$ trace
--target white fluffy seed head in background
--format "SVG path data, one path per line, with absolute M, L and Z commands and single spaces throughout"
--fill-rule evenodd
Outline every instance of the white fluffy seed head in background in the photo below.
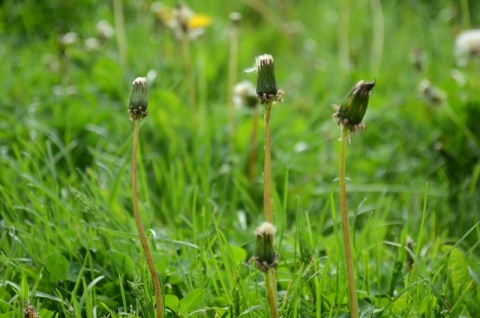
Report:
M 461 32 L 457 37 L 456 36 L 454 54 L 455 52 L 456 61 L 459 66 L 463 66 L 467 64 L 469 58 L 474 58 L 472 57 L 480 56 L 480 29 L 472 29 Z

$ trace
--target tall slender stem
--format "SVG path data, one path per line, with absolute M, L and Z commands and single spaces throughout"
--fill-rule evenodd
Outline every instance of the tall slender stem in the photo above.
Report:
M 142 224 L 138 206 L 137 174 L 137 150 L 138 146 L 139 124 L 139 120 L 135 120 L 134 125 L 133 141 L 132 152 L 132 200 L 134 216 L 137 228 L 143 249 L 152 279 L 154 285 L 156 302 L 157 306 L 157 318 L 163 318 L 163 304 L 161 287 L 160 283 L 149 247 Z
M 265 274 L 265 280 L 267 295 L 267 299 L 269 304 L 270 310 L 270 316 L 273 318 L 278 318 L 277 299 L 276 280 L 275 269 L 273 268 L 268 270 Z
M 464 29 L 468 29 L 471 27 L 471 23 L 469 5 L 468 0 L 461 0 L 460 3 L 461 12 L 462 16 L 462 21 L 463 27 Z
M 349 35 L 349 29 L 350 7 L 350 0 L 344 0 L 340 2 L 340 26 L 338 30 L 339 32 L 339 39 L 338 37 L 339 44 L 339 57 L 340 69 L 346 73 L 350 73 L 351 69 L 350 62 Z
M 114 14 L 115 25 L 118 45 L 120 62 L 122 67 L 125 69 L 126 65 L 127 49 L 127 42 L 126 38 L 125 25 L 123 11 L 122 0 L 113 0 Z
M 264 163 L 264 205 L 265 221 L 273 224 L 273 200 L 272 196 L 271 173 L 271 148 L 270 125 L 270 117 L 272 105 L 271 101 L 265 104 L 265 113 L 264 118 L 265 124 L 265 128 Z
M 353 262 L 352 248 L 349 229 L 348 216 L 346 192 L 345 163 L 345 150 L 349 131 L 345 127 L 342 131 L 340 146 L 339 173 L 339 181 L 340 205 L 344 243 L 348 283 L 349 297 L 351 317 L 354 318 L 358 318 L 358 305 L 355 280 L 355 270 Z
M 271 149 L 270 126 L 270 117 L 272 105 L 271 101 L 265 104 L 265 126 L 264 171 L 264 203 L 265 221 L 273 224 L 273 200 L 272 195 L 271 172 Z M 265 278 L 267 297 L 270 309 L 270 314 L 272 318 L 278 318 L 277 293 L 276 280 L 275 267 L 269 269 L 265 274 Z
M 228 114 L 229 134 L 231 139 L 233 139 L 234 129 L 234 114 L 232 93 L 232 89 L 235 83 L 236 79 L 236 72 L 238 56 L 238 27 L 236 22 L 232 22 L 230 33 L 230 43 L 229 66 L 228 85 L 227 100 Z
M 190 108 L 192 112 L 191 116 L 195 116 L 196 106 L 196 96 L 195 83 L 193 74 L 193 70 L 191 54 L 190 41 L 189 35 L 186 33 L 184 33 L 182 39 L 182 50 L 184 62 L 185 70 L 189 88 L 189 94 Z
M 371 58 L 370 62 L 373 75 L 377 78 L 380 67 L 383 48 L 384 38 L 384 22 L 383 11 L 382 7 L 381 0 L 370 0 L 371 7 L 372 11 L 373 20 L 372 22 L 374 26 L 373 28 L 372 43 Z
M 253 189 L 253 185 L 255 174 L 255 167 L 256 155 L 257 149 L 256 149 L 258 130 L 258 117 L 259 111 L 258 107 L 253 108 L 252 123 L 252 130 L 251 135 L 249 152 L 248 159 L 248 176 L 250 183 L 250 184 Z

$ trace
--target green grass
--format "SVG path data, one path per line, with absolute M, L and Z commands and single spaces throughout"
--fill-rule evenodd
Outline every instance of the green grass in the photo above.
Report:
M 268 311 L 263 276 L 248 259 L 255 254 L 253 230 L 263 221 L 263 140 L 258 138 L 256 178 L 252 188 L 247 173 L 249 142 L 252 128 L 251 113 L 245 109 L 235 110 L 235 136 L 228 136 L 227 82 L 229 57 L 228 14 L 233 10 L 241 13 L 237 80 L 256 78 L 243 72 L 263 52 L 274 55 L 278 86 L 286 92 L 284 103 L 275 105 L 271 116 L 272 176 L 277 252 L 280 256 L 277 274 L 280 317 L 348 317 L 348 293 L 339 216 L 338 183 L 338 156 L 340 131 L 333 121 L 331 104 L 340 103 L 354 84 L 360 80 L 377 80 L 364 121 L 367 129 L 362 136 L 354 136 L 346 154 L 348 200 L 360 313 L 362 317 L 476 317 L 480 311 L 480 231 L 479 148 L 465 129 L 480 137 L 479 60 L 472 60 L 468 67 L 457 68 L 452 50 L 457 32 L 468 26 L 479 28 L 480 5 L 475 1 L 296 1 L 251 0 L 224 2 L 213 0 L 189 3 L 193 10 L 213 17 L 203 36 L 191 42 L 192 66 L 196 89 L 196 113 L 189 106 L 189 88 L 181 53 L 181 45 L 169 30 L 160 27 L 146 1 L 123 2 L 127 45 L 126 66 L 121 67 L 116 38 L 111 38 L 98 51 L 86 52 L 83 41 L 96 35 L 95 24 L 104 18 L 114 24 L 112 3 L 86 0 L 76 4 L 53 0 L 47 3 L 6 1 L 0 5 L 1 62 L 0 123 L 0 317 L 21 317 L 27 301 L 43 317 L 93 317 L 153 317 L 153 291 L 135 227 L 131 203 L 131 130 L 127 110 L 132 80 L 155 69 L 157 76 L 149 85 L 149 116 L 141 122 L 138 162 L 139 207 L 156 266 L 163 283 L 167 317 L 266 317 Z M 448 108 L 428 106 L 417 91 L 421 78 L 426 78 L 448 95 L 448 105 L 459 119 L 453 120 Z M 411 52 L 418 47 L 426 60 L 423 74 L 418 73 L 410 61 Z M 70 30 L 78 33 L 78 43 L 61 49 L 57 38 Z M 455 68 L 466 78 L 466 85 L 459 84 L 451 75 Z M 259 136 L 263 136 L 263 118 L 259 118 Z M 267 11 L 256 9 L 260 3 L 268 4 Z M 407 248 L 407 236 L 415 243 Z

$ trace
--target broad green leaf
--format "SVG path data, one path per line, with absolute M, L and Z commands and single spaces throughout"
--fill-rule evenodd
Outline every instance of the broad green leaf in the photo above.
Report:
M 421 302 L 418 312 L 423 315 L 424 314 L 430 315 L 429 314 L 431 313 L 426 312 L 428 307 L 429 306 L 434 309 L 437 304 L 437 298 L 433 296 L 429 297 L 424 297 Z
M 405 293 L 399 297 L 394 303 L 392 306 L 392 313 L 397 314 L 401 314 L 407 306 L 409 294 L 407 293 Z
M 180 303 L 179 299 L 174 295 L 166 295 L 165 298 L 165 306 L 177 314 L 178 314 Z
M 122 253 L 111 250 L 109 250 L 106 254 L 108 259 L 110 259 L 114 265 L 115 269 L 121 274 L 126 274 L 132 276 L 134 275 L 134 270 L 135 266 L 134 262 L 130 256 Z
M 55 313 L 55 312 L 49 310 L 44 308 L 39 311 L 39 316 L 43 318 L 50 318 L 54 317 Z
M 0 301 L 0 312 L 6 312 L 10 307 L 7 302 L 7 300 L 10 300 L 12 296 L 4 286 L 1 286 L 0 289 L 0 299 L 5 300 L 5 302 Z
M 69 271 L 70 266 L 69 262 L 66 257 L 59 253 L 52 253 L 46 257 L 45 262 L 45 267 L 49 273 L 53 281 L 63 280 L 67 278 Z
M 204 296 L 203 291 L 201 288 L 197 288 L 188 293 L 180 302 L 180 312 L 184 315 L 186 315 L 196 309 L 202 301 Z
M 166 271 L 168 267 L 169 263 L 169 257 L 164 253 L 152 253 L 152 257 L 154 261 L 155 267 L 159 273 L 162 273 Z
M 450 251 L 450 255 L 448 265 L 452 287 L 455 295 L 458 297 L 462 293 L 464 286 L 469 280 L 468 268 L 468 264 L 461 250 L 455 247 L 453 248 L 450 246 L 444 246 L 443 249 L 445 251 Z
M 241 264 L 242 262 L 246 260 L 247 256 L 247 252 L 242 248 L 237 246 L 230 246 L 235 263 L 237 265 Z

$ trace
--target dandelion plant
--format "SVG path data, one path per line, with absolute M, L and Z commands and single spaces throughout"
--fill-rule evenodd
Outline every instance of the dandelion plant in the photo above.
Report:
M 145 256 L 153 282 L 155 291 L 155 296 L 157 308 L 157 318 L 163 318 L 162 292 L 160 283 L 146 237 L 141 220 L 138 205 L 137 176 L 137 155 L 139 128 L 139 120 L 147 116 L 148 112 L 148 108 L 147 85 L 146 78 L 139 78 L 134 79 L 132 92 L 129 104 L 129 109 L 128 111 L 130 120 L 134 125 L 132 155 L 132 200 L 134 216 L 137 228 Z
M 273 224 L 273 205 L 271 175 L 271 149 L 270 126 L 270 116 L 273 105 L 278 101 L 282 103 L 284 91 L 278 89 L 274 68 L 274 61 L 272 56 L 267 53 L 257 57 L 255 63 L 255 67 L 246 71 L 255 71 L 257 74 L 257 86 L 256 91 L 257 95 L 265 109 L 265 114 L 264 118 L 265 122 L 264 171 L 264 203 L 265 223 L 255 231 L 257 238 L 257 253 L 255 257 L 257 268 L 265 273 L 265 278 L 267 294 L 271 317 L 278 317 L 277 295 L 275 269 L 277 264 L 277 258 L 274 253 L 274 247 L 273 236 L 275 231 Z
M 350 313 L 352 318 L 359 317 L 357 296 L 355 280 L 355 273 L 349 227 L 346 191 L 345 162 L 345 150 L 347 141 L 350 142 L 352 134 L 362 132 L 366 128 L 362 121 L 368 106 L 370 92 L 376 84 L 372 82 L 359 81 L 356 85 L 333 116 L 342 131 L 340 139 L 339 177 L 340 206 L 344 244 L 347 272 L 350 308 Z

